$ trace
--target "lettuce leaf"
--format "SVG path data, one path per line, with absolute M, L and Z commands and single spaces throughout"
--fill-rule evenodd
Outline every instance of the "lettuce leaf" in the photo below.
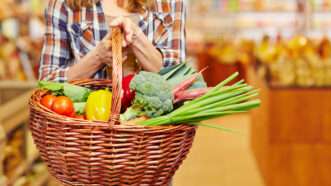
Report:
M 64 95 L 68 97 L 74 102 L 86 102 L 89 95 L 91 91 L 90 89 L 83 87 L 66 83 L 64 83 L 63 88 Z
M 46 81 L 39 81 L 38 83 L 38 87 L 41 88 L 51 91 L 54 95 L 64 95 L 68 97 L 74 102 L 86 102 L 87 99 L 91 91 L 90 89 L 83 87 L 66 83 L 61 83 Z
M 77 114 L 84 114 L 85 112 L 86 102 L 77 102 L 79 103 L 74 103 L 74 107 L 76 115 Z

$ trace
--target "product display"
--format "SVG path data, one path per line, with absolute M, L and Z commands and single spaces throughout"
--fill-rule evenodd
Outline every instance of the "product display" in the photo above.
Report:
M 256 51 L 258 62 L 261 66 L 258 68 L 265 68 L 267 71 L 266 75 L 272 85 L 287 86 L 316 87 L 323 87 L 331 85 L 331 55 L 330 57 L 331 46 L 329 40 L 325 39 L 318 41 L 309 39 L 305 37 L 297 36 L 290 40 L 286 41 L 271 42 L 266 39 L 259 44 Z
M 28 174 L 21 177 L 17 179 L 14 184 L 16 186 L 41 186 L 45 184 L 46 183 L 46 179 L 48 179 L 48 175 L 47 170 L 44 164 L 42 163 L 37 163 L 32 167 L 30 172 Z
M 240 39 L 232 41 L 227 41 L 221 40 L 208 43 L 208 50 L 202 51 L 200 55 L 206 55 L 213 59 L 217 59 L 214 61 L 208 61 L 208 63 L 220 63 L 224 65 L 234 65 L 238 64 L 243 65 L 252 65 L 256 66 L 261 75 L 273 86 L 287 86 L 310 87 L 327 87 L 331 85 L 331 54 L 331 45 L 328 38 L 316 39 L 300 36 L 295 36 L 290 39 L 286 40 L 280 37 L 276 40 L 271 40 L 271 37 L 265 36 L 261 41 L 257 41 L 245 39 Z M 204 61 L 200 61 L 201 63 L 205 63 Z M 222 71 L 226 71 L 225 67 Z
M 0 185 L 9 185 L 40 186 L 47 182 L 49 176 L 44 170 L 39 172 L 35 172 L 35 164 L 39 158 L 39 156 L 30 134 L 26 126 L 26 122 L 27 118 L 26 111 L 22 111 L 17 104 L 19 103 L 14 99 L 7 102 L 7 106 L 12 107 L 13 105 L 16 111 L 15 111 L 9 116 L 9 120 L 4 119 L 2 114 L 0 117 L 0 179 Z M 27 184 L 27 178 L 34 173 L 33 182 L 32 184 L 30 179 L 30 184 Z M 0 110 L 3 111 L 6 107 L 0 104 Z M 8 91 L 2 90 L 0 97 Z M 10 119 L 15 117 L 15 120 Z M 12 125 L 9 128 L 8 125 Z
M 0 4 L 0 108 L 1 112 L 0 117 L 0 186 L 11 185 L 18 186 L 27 184 L 22 182 L 23 178 L 32 173 L 35 161 L 38 157 L 38 153 L 35 146 L 31 141 L 26 124 L 28 118 L 27 107 L 24 97 L 32 87 L 33 83 L 37 78 L 37 68 L 40 56 L 43 35 L 45 30 L 43 19 L 43 10 L 46 1 L 40 0 L 2 0 Z M 43 185 L 48 180 L 48 174 L 43 179 L 35 177 L 31 186 L 36 186 Z M 28 84 L 24 84 L 25 81 L 32 82 Z
M 5 147 L 4 168 L 4 174 L 7 178 L 11 180 L 12 178 L 16 176 L 16 170 L 23 164 L 24 160 L 24 144 L 25 138 L 24 133 L 24 129 L 21 127 L 12 132 L 8 138 L 7 139 L 6 147 Z
M 6 134 L 2 126 L 0 124 L 0 149 L 5 149 L 6 145 Z M 3 163 L 0 163 L 0 185 L 4 185 L 5 183 L 5 176 L 3 170 L 4 170 L 3 165 Z M 4 154 L 5 153 L 0 153 L 0 162 L 3 162 L 5 157 Z
M 1 27 L 0 36 L 0 80 L 27 80 L 32 81 L 37 78 L 37 72 L 36 70 L 38 65 L 42 42 L 42 38 L 45 28 L 42 22 L 43 22 L 40 12 L 35 12 L 33 8 L 43 3 L 40 0 L 39 4 L 36 0 L 32 2 L 27 1 L 19 4 L 11 0 L 4 0 L 0 6 L 0 29 Z

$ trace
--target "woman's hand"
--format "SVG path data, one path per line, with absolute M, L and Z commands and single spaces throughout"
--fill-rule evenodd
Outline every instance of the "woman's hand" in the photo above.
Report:
M 99 62 L 103 64 L 107 64 L 111 66 L 113 60 L 112 57 L 112 50 L 111 45 L 112 47 L 111 40 L 111 35 L 109 32 L 103 39 L 96 47 L 94 51 L 96 58 Z M 126 60 L 127 56 L 127 53 L 125 49 L 123 52 L 123 60 Z
M 89 78 L 97 71 L 101 68 L 106 64 L 111 64 L 112 60 L 112 56 L 110 34 L 107 34 L 102 41 L 97 44 L 96 47 L 79 60 L 78 62 L 70 67 L 67 74 L 68 80 L 78 79 Z
M 111 34 L 108 33 L 102 40 L 102 41 L 98 43 L 94 50 L 92 51 L 94 54 L 98 62 L 102 64 L 108 64 L 112 62 L 112 58 L 111 43 Z
M 107 34 L 103 39 L 102 41 L 97 44 L 95 48 L 82 58 L 81 58 L 79 62 L 70 67 L 67 74 L 68 80 L 87 78 L 91 77 L 97 71 L 105 65 L 105 64 L 111 67 L 113 59 L 111 47 L 111 34 Z M 123 52 L 123 60 L 126 60 L 127 56 L 127 53 L 125 49 Z
M 124 33 L 123 47 L 126 47 L 132 44 L 137 36 L 137 32 L 140 30 L 138 26 L 134 23 L 133 23 L 131 19 L 126 17 L 119 17 L 115 19 L 108 25 L 113 28 L 116 27 L 120 27 L 123 29 Z
M 162 65 L 162 55 L 158 49 L 151 43 L 139 27 L 139 26 L 135 24 L 132 20 L 126 17 L 118 17 L 110 23 L 110 27 L 120 27 L 122 28 L 124 32 L 124 36 L 123 47 L 130 47 L 138 60 L 139 64 L 141 65 L 143 69 L 148 71 L 157 72 L 161 69 Z

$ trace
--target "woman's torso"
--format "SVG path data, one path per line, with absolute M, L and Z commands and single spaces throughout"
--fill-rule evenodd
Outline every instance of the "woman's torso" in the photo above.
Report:
M 109 31 L 108 23 L 101 1 L 90 8 L 83 8 L 79 11 L 75 11 L 68 9 L 68 13 L 67 28 L 70 41 L 71 52 L 73 56 L 76 60 L 71 61 L 78 61 L 78 59 L 84 56 L 95 47 L 97 43 L 101 41 Z M 170 4 L 163 3 L 161 7 L 156 3 L 154 10 L 131 16 L 145 34 L 150 41 L 155 45 L 163 45 L 167 43 L 167 39 L 169 39 L 167 32 L 170 28 L 174 20 L 175 13 L 171 12 Z M 106 67 L 98 71 L 94 76 L 94 78 L 104 78 L 107 76 L 107 72 Z M 128 72 L 133 71 L 138 67 L 131 63 L 132 64 L 127 63 L 125 69 L 129 69 Z

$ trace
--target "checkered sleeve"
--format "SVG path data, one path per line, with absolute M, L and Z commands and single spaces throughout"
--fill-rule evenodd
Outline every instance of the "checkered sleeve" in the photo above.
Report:
M 176 64 L 183 62 L 186 58 L 186 31 L 185 27 L 186 21 L 186 11 L 187 13 L 185 0 L 171 0 L 171 5 L 172 13 L 174 14 L 173 19 L 174 19 L 169 29 L 167 29 L 167 38 L 164 42 L 160 43 L 158 43 L 156 47 L 161 51 L 163 58 L 163 63 L 164 67 L 170 66 Z
M 50 0 L 48 6 L 45 11 L 46 25 L 46 32 L 44 38 L 44 43 L 43 47 L 40 61 L 39 74 L 39 79 L 44 80 L 63 82 L 67 81 L 67 74 L 69 63 L 71 59 L 70 51 L 69 38 L 67 31 L 67 19 L 68 15 L 67 8 L 63 0 Z

